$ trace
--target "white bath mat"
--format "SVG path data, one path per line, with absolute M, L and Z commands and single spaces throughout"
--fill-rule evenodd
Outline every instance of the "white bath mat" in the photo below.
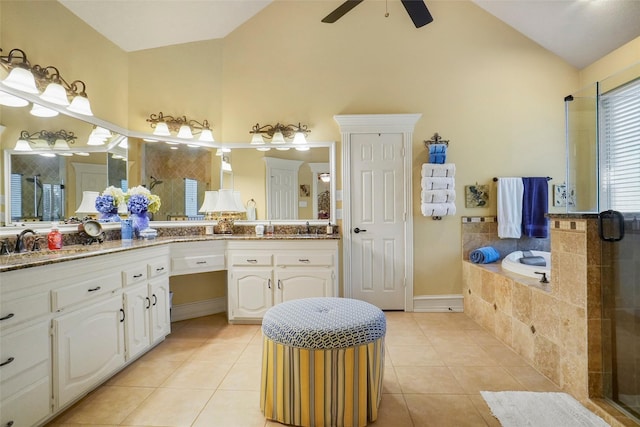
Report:
M 493 414 L 500 422 L 503 427 L 549 427 L 553 426 L 562 427 L 611 427 L 606 422 L 583 406 L 571 396 L 565 393 L 508 391 L 504 392 L 497 392 L 481 391 L 481 395 L 485 399 Z

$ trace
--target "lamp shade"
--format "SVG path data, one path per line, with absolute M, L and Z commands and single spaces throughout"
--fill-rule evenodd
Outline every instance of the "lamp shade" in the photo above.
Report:
M 233 190 L 229 189 L 220 189 L 218 192 L 218 199 L 214 211 L 218 212 L 227 213 L 233 213 L 238 212 L 238 207 L 236 204 L 233 193 Z
M 242 201 L 240 191 L 233 191 L 234 200 L 237 207 L 237 212 L 246 212 L 247 210 Z
M 286 143 L 283 133 L 279 131 L 278 131 L 273 134 L 273 135 L 271 143 L 274 144 L 284 144 Z
M 28 105 L 29 103 L 28 101 L 10 94 L 2 91 L 0 91 L 0 105 L 11 107 L 23 107 Z
M 252 135 L 251 144 L 254 145 L 261 145 L 265 144 L 263 136 L 259 133 L 255 133 Z
M 55 104 L 64 106 L 68 106 L 69 104 L 66 91 L 64 87 L 57 83 L 50 83 L 45 90 L 40 96 L 41 99 Z
M 199 212 L 209 213 L 214 212 L 217 203 L 218 195 L 218 191 L 205 191 L 205 194 L 202 206 L 200 207 Z
M 153 132 L 154 135 L 163 136 L 170 136 L 171 134 L 169 129 L 167 123 L 163 122 L 158 122 Z
M 293 144 L 305 144 L 307 143 L 305 135 L 303 132 L 296 132 L 293 140 Z
M 32 147 L 28 141 L 23 139 L 19 139 L 16 144 L 14 150 L 17 151 L 33 151 Z
M 179 131 L 177 135 L 178 138 L 187 139 L 192 139 L 193 135 L 191 129 L 188 125 L 182 125 L 179 129 Z
M 203 129 L 200 134 L 200 136 L 198 140 L 202 142 L 213 142 L 215 141 L 211 130 L 209 129 Z
M 35 79 L 32 73 L 28 69 L 17 67 L 12 69 L 6 79 L 2 81 L 3 84 L 9 87 L 29 93 L 35 94 L 39 93 L 35 83 Z
M 60 114 L 56 111 L 42 106 L 34 103 L 31 110 L 30 109 L 30 114 L 37 117 L 54 117 Z
M 77 208 L 76 213 L 97 214 L 98 212 L 95 206 L 96 201 L 98 196 L 99 196 L 99 192 L 93 191 L 83 191 L 83 195 L 81 203 L 79 207 Z
M 88 98 L 78 95 L 73 98 L 70 105 L 66 108 L 70 111 L 80 114 L 89 116 L 93 116 L 93 115 Z

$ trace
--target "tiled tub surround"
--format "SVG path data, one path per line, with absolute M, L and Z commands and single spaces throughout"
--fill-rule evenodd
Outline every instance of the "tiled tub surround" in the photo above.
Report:
M 529 363 L 565 391 L 579 400 L 614 426 L 638 425 L 602 400 L 603 393 L 602 338 L 601 268 L 601 250 L 596 214 L 581 215 L 550 215 L 551 283 L 541 284 L 538 280 L 503 271 L 499 263 L 480 265 L 463 260 L 463 289 L 465 313 L 519 354 Z M 475 235 L 465 239 L 463 223 L 463 242 L 481 243 Z M 490 235 L 492 223 L 478 223 L 487 228 Z

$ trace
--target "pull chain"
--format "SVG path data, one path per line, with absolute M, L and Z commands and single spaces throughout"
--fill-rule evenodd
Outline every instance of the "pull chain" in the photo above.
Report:
M 388 5 L 388 0 L 385 0 L 385 17 L 389 18 Z

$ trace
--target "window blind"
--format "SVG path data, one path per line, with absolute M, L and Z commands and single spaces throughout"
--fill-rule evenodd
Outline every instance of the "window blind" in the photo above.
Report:
M 623 212 L 640 212 L 640 80 L 636 80 L 601 95 L 599 105 L 600 113 L 599 117 L 600 135 L 600 205 L 602 209 L 611 209 Z
M 198 215 L 197 196 L 197 181 L 193 179 L 186 178 L 184 179 L 185 191 L 185 215 L 188 217 L 193 217 Z
M 11 198 L 10 202 L 11 210 L 11 214 L 12 220 L 19 220 L 22 216 L 22 174 L 15 174 L 11 173 Z

